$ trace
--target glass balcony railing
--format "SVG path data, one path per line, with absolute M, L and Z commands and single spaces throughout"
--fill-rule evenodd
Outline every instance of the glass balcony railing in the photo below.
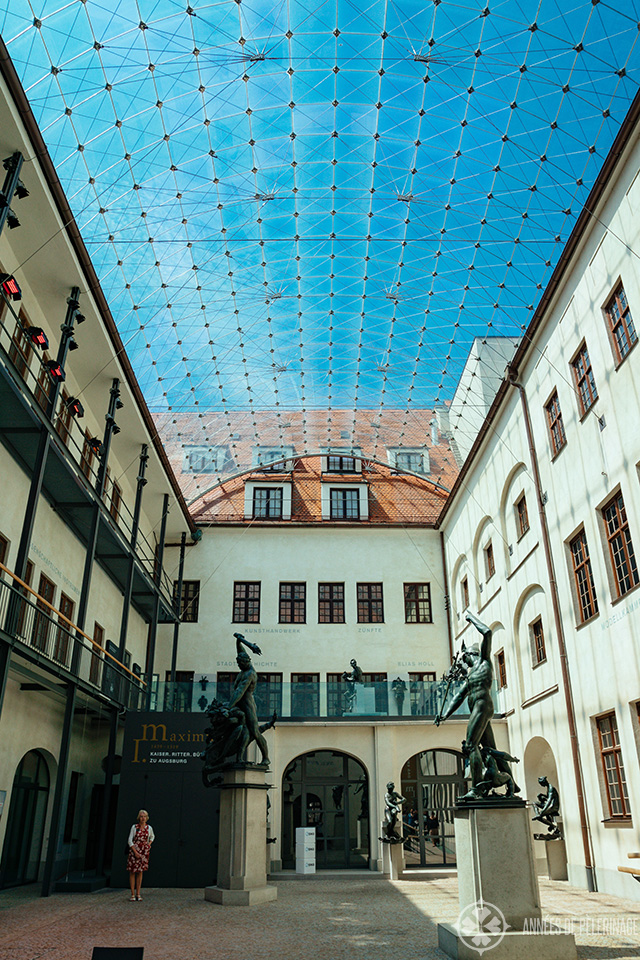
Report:
M 275 712 L 280 720 L 346 719 L 371 718 L 377 719 L 400 718 L 433 719 L 442 709 L 446 685 L 443 681 L 425 682 L 411 682 L 402 701 L 395 697 L 391 681 L 356 684 L 355 691 L 348 689 L 345 683 L 275 683 L 259 682 L 255 692 L 255 697 L 260 721 L 267 721 Z M 155 682 L 151 698 L 151 709 L 160 711 L 204 713 L 215 697 L 224 703 L 228 702 L 231 685 L 227 682 L 218 684 L 212 680 L 197 681 Z M 452 684 L 448 690 L 447 705 L 451 703 L 460 685 Z M 453 714 L 457 717 L 467 717 L 469 713 L 466 702 Z M 494 687 L 493 697 L 497 714 L 501 711 L 500 694 Z

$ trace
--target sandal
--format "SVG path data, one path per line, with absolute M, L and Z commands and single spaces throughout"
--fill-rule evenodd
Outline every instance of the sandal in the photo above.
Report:
M 129 902 L 135 902 L 136 898 L 136 897 L 132 895 Z
M 138 901 L 141 901 L 143 899 L 141 895 L 138 895 L 137 898 Z

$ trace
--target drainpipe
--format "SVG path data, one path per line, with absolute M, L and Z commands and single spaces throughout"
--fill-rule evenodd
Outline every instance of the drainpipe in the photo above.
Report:
M 172 695 L 171 699 L 172 705 L 172 709 L 176 710 L 176 696 L 175 692 L 177 657 L 178 655 L 179 631 L 182 613 L 182 598 L 184 569 L 186 538 L 186 534 L 184 531 L 181 536 L 178 580 L 177 591 L 177 619 L 174 624 L 170 679 Z
M 445 609 L 447 624 L 450 660 L 453 661 L 454 654 L 452 629 L 450 613 L 450 601 L 448 580 L 446 560 L 445 550 L 444 535 L 443 531 L 440 531 L 440 536 L 442 556 L 445 598 Z
M 534 442 L 526 393 L 524 387 L 515 378 L 516 374 L 513 370 L 509 375 L 509 382 L 519 391 L 522 407 L 530 458 L 533 472 L 543 545 L 548 574 L 554 619 L 558 641 L 563 687 L 569 730 L 572 757 L 587 878 L 587 887 L 590 892 L 596 890 L 595 868 L 593 861 L 579 750 L 575 716 L 575 711 L 564 632 L 561 617 L 557 583 L 551 550 L 546 514 L 543 498 L 536 450 Z
M 164 494 L 163 503 L 160 534 L 157 557 L 157 564 L 155 580 L 156 587 L 154 601 L 154 609 L 150 629 L 147 650 L 147 666 L 146 681 L 147 685 L 146 698 L 146 711 L 151 710 L 151 704 L 153 675 L 156 645 L 157 628 L 158 624 L 160 603 L 160 594 L 162 579 L 164 552 L 166 533 L 167 518 L 169 510 L 169 494 Z

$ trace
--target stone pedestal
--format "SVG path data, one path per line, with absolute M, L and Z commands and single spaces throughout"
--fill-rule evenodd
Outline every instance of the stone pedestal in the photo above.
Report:
M 449 956 L 461 960 L 475 960 L 487 950 L 492 960 L 572 960 L 577 957 L 574 937 L 545 924 L 542 920 L 528 811 L 524 803 L 515 801 L 492 801 L 457 807 L 455 814 L 455 830 L 459 888 L 460 915 L 456 924 L 438 924 L 439 948 Z
M 265 766 L 240 763 L 230 766 L 222 771 L 223 781 L 220 787 L 219 840 L 217 885 L 204 888 L 206 901 L 227 905 L 251 905 L 277 899 L 277 887 L 268 884 L 264 849 L 266 844 L 266 799 Z
M 568 880 L 567 858 L 565 842 L 562 838 L 557 840 L 545 841 L 547 863 L 549 879 L 556 880 Z
M 383 843 L 383 874 L 392 880 L 397 880 L 402 879 L 405 866 L 404 853 L 404 847 L 402 843 L 393 844 L 387 843 Z

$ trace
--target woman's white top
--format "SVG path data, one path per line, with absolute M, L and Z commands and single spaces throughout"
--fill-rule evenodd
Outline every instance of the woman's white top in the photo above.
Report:
M 128 840 L 129 848 L 133 845 L 136 829 L 138 828 L 138 824 L 134 824 L 131 828 Z M 149 842 L 151 843 L 155 840 L 155 835 L 152 827 L 147 823 L 148 830 L 149 834 Z

